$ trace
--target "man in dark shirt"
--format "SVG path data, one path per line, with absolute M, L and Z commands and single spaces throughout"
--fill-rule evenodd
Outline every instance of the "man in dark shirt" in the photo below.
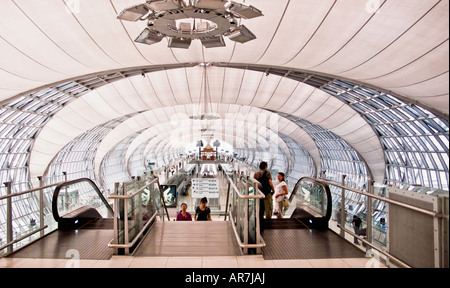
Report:
M 260 209 L 260 219 L 262 221 L 264 213 L 266 218 L 271 220 L 273 212 L 273 203 L 272 196 L 275 191 L 272 181 L 271 175 L 269 171 L 267 171 L 267 166 L 268 166 L 267 162 L 262 161 L 259 166 L 260 170 L 254 174 L 254 178 L 261 183 L 262 189 L 261 187 L 261 191 L 265 196 L 265 198 L 261 200 Z
M 359 235 L 360 227 L 361 229 L 362 220 L 358 217 L 355 214 L 353 217 L 352 224 L 353 228 L 354 226 L 354 231 L 356 235 Z M 354 244 L 359 245 L 358 238 L 354 237 Z

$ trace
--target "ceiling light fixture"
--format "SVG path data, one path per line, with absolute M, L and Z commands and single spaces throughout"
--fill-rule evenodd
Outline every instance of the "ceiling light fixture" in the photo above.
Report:
M 200 40 L 205 48 L 221 47 L 225 46 L 224 35 L 234 42 L 244 43 L 256 39 L 256 37 L 248 28 L 243 25 L 238 25 L 238 19 L 252 19 L 263 15 L 261 11 L 254 7 L 227 0 L 147 0 L 146 3 L 137 5 L 124 9 L 117 17 L 118 19 L 135 22 L 140 20 L 147 21 L 147 26 L 141 34 L 136 38 L 135 42 L 151 45 L 159 42 L 167 36 L 170 48 L 189 48 L 192 40 Z

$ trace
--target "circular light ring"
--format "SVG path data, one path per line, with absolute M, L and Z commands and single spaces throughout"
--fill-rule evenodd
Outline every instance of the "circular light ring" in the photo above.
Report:
M 192 7 L 188 7 L 178 10 L 169 10 L 155 16 L 149 20 L 149 29 L 156 31 L 167 36 L 184 38 L 197 39 L 214 37 L 228 32 L 232 32 L 237 26 L 234 15 L 228 12 L 224 13 L 214 11 L 206 9 L 200 9 Z M 212 22 L 216 24 L 213 28 L 205 32 L 199 32 L 192 30 L 188 33 L 183 33 L 175 28 L 175 20 L 190 19 L 200 19 Z

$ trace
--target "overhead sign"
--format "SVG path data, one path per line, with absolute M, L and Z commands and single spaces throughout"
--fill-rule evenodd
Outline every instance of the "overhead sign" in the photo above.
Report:
M 201 198 L 205 197 L 210 198 L 219 198 L 219 179 L 213 178 L 193 178 L 192 180 L 191 178 L 192 188 L 192 198 Z

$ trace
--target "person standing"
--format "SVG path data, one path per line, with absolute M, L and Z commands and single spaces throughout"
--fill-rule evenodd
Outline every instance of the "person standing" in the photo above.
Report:
M 358 217 L 355 214 L 353 217 L 352 224 L 353 228 L 354 226 L 354 231 L 356 235 L 359 235 L 360 233 L 361 223 L 362 225 L 362 220 Z M 354 244 L 359 245 L 358 238 L 356 237 L 354 237 Z
M 196 208 L 194 216 L 194 220 L 197 221 L 212 221 L 211 217 L 211 213 L 210 208 L 206 206 L 207 202 L 207 198 L 205 197 L 204 196 L 201 200 L 201 204 Z
M 278 211 L 277 218 L 283 218 L 283 199 L 287 197 L 288 193 L 287 185 L 285 181 L 285 174 L 282 172 L 277 173 L 278 183 L 275 189 L 275 193 L 274 197 L 277 203 L 278 207 Z
M 259 165 L 259 171 L 254 174 L 254 178 L 261 183 L 262 189 L 261 187 L 261 192 L 265 195 L 265 199 L 261 200 L 260 211 L 260 220 L 262 220 L 265 213 L 266 219 L 271 219 L 273 212 L 273 203 L 272 196 L 275 191 L 274 187 L 272 183 L 272 178 L 271 173 L 267 170 L 267 166 L 268 166 L 267 162 L 262 161 Z
M 181 206 L 182 210 L 177 214 L 177 216 L 176 220 L 179 221 L 192 221 L 192 218 L 190 213 L 186 211 L 187 209 L 187 205 L 186 203 L 182 203 Z

